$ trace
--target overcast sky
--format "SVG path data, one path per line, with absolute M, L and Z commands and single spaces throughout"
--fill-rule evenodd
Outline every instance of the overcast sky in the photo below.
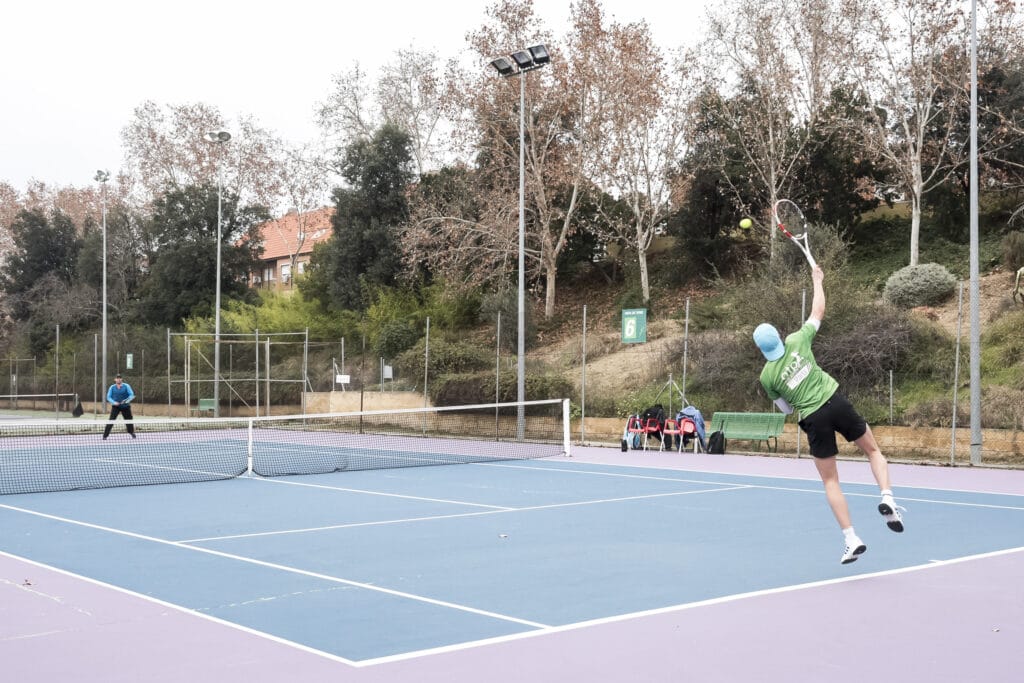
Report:
M 13 0 L 4 4 L 0 57 L 0 178 L 22 191 L 32 178 L 60 185 L 87 185 L 99 167 L 116 172 L 122 165 L 120 134 L 138 104 L 149 99 L 161 105 L 203 102 L 216 106 L 229 120 L 241 114 L 254 116 L 262 126 L 293 142 L 315 140 L 314 107 L 330 93 L 333 75 L 350 69 L 356 60 L 371 72 L 404 47 L 435 51 L 443 60 L 466 52 L 464 35 L 484 23 L 487 0 L 328 2 L 321 0 L 243 3 L 220 0 L 176 0 L 168 3 L 149 0 Z M 695 35 L 706 0 L 603 0 L 606 18 L 622 22 L 647 20 L 657 41 L 667 47 L 675 48 Z M 535 8 L 555 36 L 564 33 L 571 0 L 536 0 Z

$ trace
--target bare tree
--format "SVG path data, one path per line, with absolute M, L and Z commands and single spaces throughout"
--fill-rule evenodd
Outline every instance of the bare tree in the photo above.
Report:
M 133 119 L 121 132 L 125 149 L 127 173 L 134 177 L 143 196 L 138 198 L 143 202 L 170 189 L 179 189 L 188 185 L 217 184 L 219 175 L 222 184 L 240 196 L 244 202 L 272 206 L 280 191 L 275 174 L 273 154 L 273 137 L 251 117 L 241 116 L 231 126 L 216 108 L 202 103 L 161 106 L 149 100 L 136 108 Z M 228 144 L 211 144 L 202 138 L 206 132 L 229 128 L 233 137 Z
M 890 0 L 869 4 L 850 0 L 843 11 L 850 24 L 844 51 L 850 56 L 860 95 L 870 103 L 869 114 L 860 129 L 869 152 L 889 164 L 899 176 L 899 190 L 904 192 L 911 208 L 910 265 L 918 265 L 921 218 L 924 195 L 945 182 L 968 152 L 965 141 L 955 139 L 956 127 L 951 124 L 968 104 L 968 92 L 963 85 L 969 82 L 969 63 L 963 57 L 969 42 L 969 16 L 963 4 L 941 0 Z
M 806 160 L 832 89 L 842 80 L 844 57 L 837 45 L 838 25 L 836 0 L 732 0 L 722 5 L 709 17 L 708 40 L 701 45 L 701 93 L 712 94 L 723 133 L 728 135 L 728 145 L 723 142 L 717 162 L 723 179 L 731 186 L 736 207 L 745 211 L 753 208 L 770 209 L 781 196 L 800 193 L 792 184 L 796 169 Z M 731 165 L 747 169 L 749 182 L 740 187 L 725 169 Z M 744 206 L 753 198 L 760 207 Z M 777 231 L 769 229 L 769 239 L 774 241 Z M 738 152 L 739 158 L 728 158 L 729 153 Z
M 287 203 L 289 213 L 295 212 L 296 232 L 295 236 L 283 234 L 282 220 L 276 218 L 270 222 L 270 228 L 276 230 L 289 251 L 290 270 L 293 275 L 291 283 L 295 281 L 294 275 L 297 271 L 297 259 L 308 239 L 314 210 L 323 207 L 327 200 L 329 185 L 328 175 L 324 171 L 325 163 L 321 154 L 312 145 L 290 146 L 277 140 L 274 145 L 274 155 L 273 171 L 283 196 Z
M 589 135 L 594 142 L 587 159 L 590 173 L 598 185 L 629 207 L 631 220 L 627 223 L 610 219 L 615 236 L 636 252 L 640 273 L 642 294 L 645 304 L 651 300 L 647 253 L 655 235 L 671 212 L 673 175 L 685 149 L 687 61 L 681 56 L 670 65 L 653 41 L 648 24 L 641 23 L 623 25 L 614 23 L 602 31 L 604 37 L 590 55 L 592 73 L 597 90 L 594 97 L 593 119 L 588 123 Z
M 383 66 L 375 81 L 357 62 L 347 71 L 334 76 L 334 91 L 317 108 L 317 121 L 333 148 L 340 149 L 353 140 L 370 137 L 383 123 L 393 123 L 410 136 L 417 175 L 435 169 L 443 154 L 446 140 L 445 93 L 448 86 L 444 67 L 439 66 L 437 55 L 409 48 L 396 51 L 394 60 Z

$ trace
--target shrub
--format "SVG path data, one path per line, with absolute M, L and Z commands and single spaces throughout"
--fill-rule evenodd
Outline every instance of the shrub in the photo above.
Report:
M 943 266 L 935 262 L 913 266 L 908 266 L 896 272 L 887 280 L 883 294 L 884 300 L 893 305 L 903 308 L 937 304 L 949 298 L 955 290 L 956 278 Z
M 437 377 L 447 374 L 469 373 L 494 368 L 494 351 L 464 341 L 450 342 L 443 339 L 435 339 L 432 334 L 429 351 L 429 377 Z M 402 373 L 417 377 L 422 377 L 424 368 L 425 339 L 421 339 L 397 357 L 394 364 Z
M 479 372 L 445 375 L 432 385 L 430 392 L 433 405 L 442 406 L 494 403 L 495 398 L 494 373 Z M 532 375 L 528 374 L 525 383 L 525 391 L 528 400 L 575 398 L 576 393 L 571 383 L 563 377 L 555 374 L 546 374 Z M 516 377 L 510 374 L 508 377 L 502 376 L 498 391 L 500 402 L 516 401 L 517 387 Z

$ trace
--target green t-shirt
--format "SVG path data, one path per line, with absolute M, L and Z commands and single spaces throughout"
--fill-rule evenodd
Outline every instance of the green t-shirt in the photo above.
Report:
M 834 394 L 838 387 L 838 382 L 824 371 L 816 364 L 811 348 L 817 329 L 815 322 L 808 321 L 797 331 L 787 336 L 784 343 L 785 353 L 779 360 L 766 362 L 759 378 L 771 401 L 782 397 L 802 416 L 809 415 L 819 408 Z

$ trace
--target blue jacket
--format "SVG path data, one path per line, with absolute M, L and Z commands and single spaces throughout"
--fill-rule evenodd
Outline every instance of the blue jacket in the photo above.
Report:
M 134 399 L 135 395 L 130 385 L 126 382 L 122 382 L 120 389 L 116 383 L 111 385 L 107 394 L 107 400 L 111 405 L 128 403 Z

